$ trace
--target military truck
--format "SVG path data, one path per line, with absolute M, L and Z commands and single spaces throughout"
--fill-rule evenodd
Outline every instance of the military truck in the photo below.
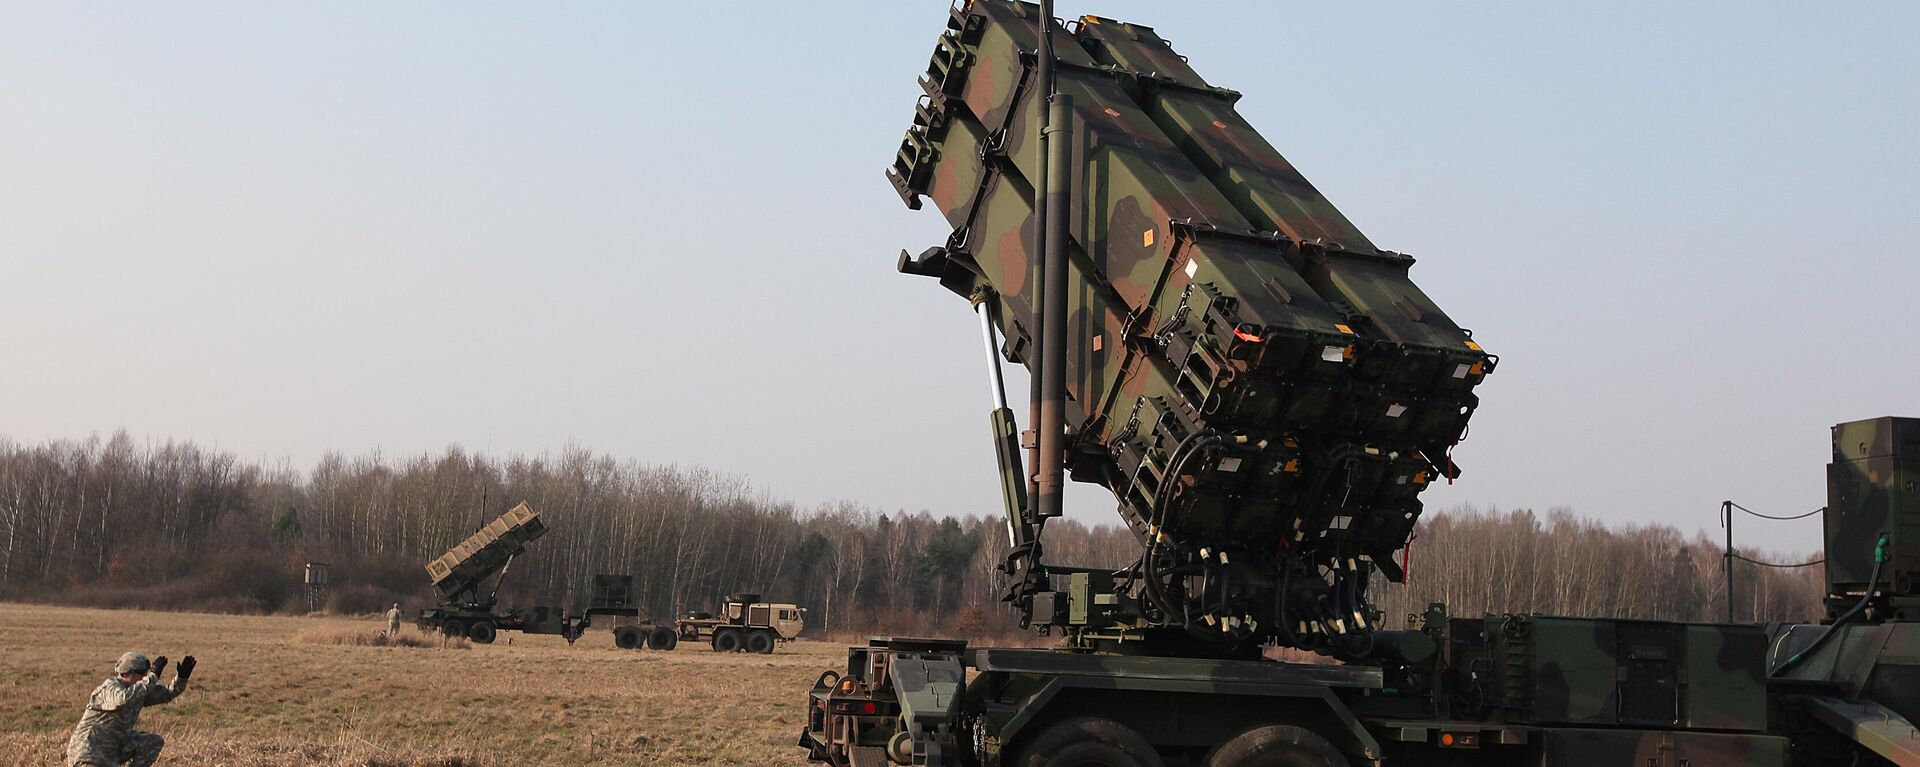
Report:
M 1432 480 L 1463 476 L 1453 454 L 1479 401 L 1473 390 L 1499 363 L 1408 278 L 1413 258 L 1374 245 L 1235 111 L 1239 94 L 1208 82 L 1152 28 L 1091 15 L 1063 24 L 1045 1 L 973 0 L 952 8 L 920 86 L 924 92 L 887 176 L 910 209 L 931 200 L 954 229 L 944 243 L 896 263 L 968 300 L 980 323 L 994 403 L 989 416 L 1010 540 L 1003 597 L 1028 626 L 1060 638 L 1058 649 L 981 648 L 950 640 L 875 638 L 813 684 L 800 745 L 828 765 L 1343 767 L 1347 765 L 1617 765 L 1628 766 L 1920 764 L 1920 635 L 1914 631 L 1920 553 L 1920 438 L 1914 421 L 1889 419 L 1837 426 L 1828 489 L 1830 621 L 1824 626 L 1756 626 L 1515 615 L 1453 618 L 1438 603 L 1392 630 L 1366 594 L 1374 579 L 1403 580 L 1399 562 Z M 1109 488 L 1141 549 L 1137 563 L 1118 570 L 1047 563 L 1042 535 L 1069 476 Z M 1019 432 L 1000 372 L 1002 359 L 1029 367 L 1031 432 Z M 1274 646 L 1325 654 L 1337 664 L 1278 663 L 1262 657 Z
M 773 652 L 776 645 L 794 640 L 804 628 L 804 609 L 793 604 L 764 602 L 759 594 L 743 593 L 725 595 L 718 614 L 702 612 L 690 613 L 675 621 L 675 629 L 678 639 L 708 642 L 715 652 L 743 651 L 763 654 Z

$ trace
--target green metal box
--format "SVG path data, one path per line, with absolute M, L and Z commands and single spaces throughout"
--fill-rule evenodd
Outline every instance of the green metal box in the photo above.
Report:
M 1764 672 L 1765 633 L 1757 626 L 1526 616 L 1488 617 L 1487 652 L 1496 676 L 1504 719 L 1524 723 L 1665 728 L 1683 727 L 1732 731 L 1762 731 L 1767 724 Z
M 1882 535 L 1888 560 L 1882 567 L 1880 586 L 1898 595 L 1920 594 L 1920 489 L 1920 419 L 1887 417 L 1833 426 L 1833 461 L 1828 468 L 1828 505 L 1825 520 L 1826 568 L 1829 593 L 1838 596 L 1865 592 L 1872 574 Z

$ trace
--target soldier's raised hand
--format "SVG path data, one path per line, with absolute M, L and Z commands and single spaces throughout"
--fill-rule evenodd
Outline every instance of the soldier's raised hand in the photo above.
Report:
M 151 673 L 156 677 L 162 674 L 168 662 L 167 656 L 159 656 L 153 660 L 151 667 Z
M 196 658 L 192 655 L 188 655 L 183 658 L 177 669 L 176 678 L 182 681 L 188 680 L 197 664 Z

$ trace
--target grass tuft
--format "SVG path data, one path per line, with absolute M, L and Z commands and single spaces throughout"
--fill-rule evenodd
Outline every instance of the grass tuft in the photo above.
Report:
M 362 647 L 399 647 L 425 649 L 469 649 L 471 645 L 465 638 L 422 633 L 405 628 L 396 636 L 389 637 L 384 630 L 354 627 L 328 626 L 305 629 L 294 636 L 295 641 L 310 644 L 340 645 Z

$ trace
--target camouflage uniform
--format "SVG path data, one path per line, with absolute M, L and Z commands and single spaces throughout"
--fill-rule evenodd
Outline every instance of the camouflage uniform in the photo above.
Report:
M 387 637 L 393 638 L 398 636 L 402 614 L 397 603 L 387 613 Z
M 116 767 L 130 762 L 133 767 L 148 767 L 156 762 L 164 744 L 161 735 L 135 730 L 142 709 L 146 706 L 167 704 L 184 690 L 185 685 L 177 677 L 173 686 L 161 684 L 156 674 L 150 672 L 131 684 L 124 682 L 117 676 L 108 678 L 92 692 L 83 716 L 69 740 L 66 756 L 68 766 Z M 140 657 L 140 666 L 146 666 L 145 657 Z

